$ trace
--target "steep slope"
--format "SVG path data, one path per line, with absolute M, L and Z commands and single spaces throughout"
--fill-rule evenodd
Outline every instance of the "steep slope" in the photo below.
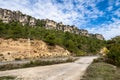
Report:
M 34 40 L 20 39 L 16 40 L 10 39 L 4 39 L 0 38 L 0 61 L 9 61 L 14 60 L 25 59 L 29 59 L 30 57 L 30 59 L 34 58 L 32 59 L 37 58 L 43 58 L 47 57 L 45 58 L 49 57 L 68 56 L 70 55 L 70 52 L 61 47 L 56 45 L 54 46 L 50 46 L 48 45 L 44 42 L 40 40 Z
M 54 30 L 50 30 L 46 29 L 43 27 L 38 26 L 36 27 L 31 27 L 27 25 L 25 26 L 21 26 L 21 24 L 17 22 L 12 22 L 8 24 L 7 24 L 0 22 L 0 38 L 8 39 L 12 38 L 13 39 L 18 39 L 22 38 L 23 39 L 27 39 L 29 38 L 35 40 L 42 40 L 48 44 L 52 46 L 57 45 L 58 45 L 64 48 L 65 49 L 69 50 L 72 54 L 77 55 L 84 55 L 95 54 L 99 52 L 100 48 L 104 47 L 104 42 L 106 41 L 102 40 L 97 40 L 99 39 L 84 36 L 75 34 L 68 32 L 58 31 Z

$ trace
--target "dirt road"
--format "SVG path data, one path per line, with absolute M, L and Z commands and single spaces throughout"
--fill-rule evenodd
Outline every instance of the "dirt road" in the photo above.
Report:
M 93 59 L 98 58 L 95 56 L 89 56 L 85 57 L 79 57 L 81 58 L 76 61 L 71 63 L 68 63 L 60 64 L 45 66 L 35 67 L 20 69 L 5 71 L 0 71 L 0 76 L 17 76 L 17 79 L 15 80 L 80 80 L 81 77 L 84 73 L 88 66 L 92 63 Z

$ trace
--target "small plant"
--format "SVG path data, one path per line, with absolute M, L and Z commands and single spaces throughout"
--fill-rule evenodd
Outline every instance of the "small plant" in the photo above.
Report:
M 10 55 L 9 51 L 8 54 L 9 55 Z
M 104 57 L 100 57 L 96 59 L 95 58 L 93 62 L 95 63 L 100 62 L 105 62 L 106 60 L 106 58 Z
M 16 61 L 22 60 L 19 58 L 15 58 L 15 62 Z
M 13 80 L 17 77 L 11 76 L 2 76 L 1 78 L 0 76 L 0 80 Z
M 0 54 L 0 56 L 3 56 L 3 54 Z

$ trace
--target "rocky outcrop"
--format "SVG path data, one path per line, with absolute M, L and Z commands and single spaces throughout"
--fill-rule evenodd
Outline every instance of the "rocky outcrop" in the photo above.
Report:
M 32 26 L 36 26 L 38 19 L 36 19 L 32 17 L 25 14 L 23 14 L 19 11 L 12 11 L 5 9 L 0 8 L 0 20 L 4 21 L 2 22 L 4 23 L 8 23 L 13 21 L 18 22 L 20 22 L 23 26 L 27 24 L 27 25 Z M 52 20 L 47 19 L 44 19 L 40 21 L 44 21 L 45 23 L 43 27 L 47 28 L 45 29 L 50 29 L 61 30 L 65 32 L 67 31 L 68 32 L 80 35 L 89 37 L 93 37 L 97 39 L 104 40 L 104 37 L 100 34 L 92 34 L 92 35 L 88 33 L 88 31 L 83 29 L 79 29 L 75 26 L 74 25 L 72 26 L 68 25 L 64 25 L 62 22 L 58 23 Z
M 104 40 L 103 35 L 99 34 L 95 34 L 95 38 L 96 38 L 100 40 Z
M 28 59 L 32 59 L 43 58 L 58 57 L 69 56 L 71 53 L 67 50 L 65 50 L 65 49 L 61 47 L 56 45 L 57 46 L 50 46 L 48 45 L 44 42 L 40 40 L 36 40 L 24 39 L 12 40 L 14 39 L 4 39 L 0 38 L 0 61 L 11 61 L 15 60 Z
M 47 29 L 51 29 L 60 30 L 66 32 L 68 32 L 76 34 L 83 36 L 92 37 L 100 40 L 104 40 L 104 39 L 103 35 L 99 34 L 89 34 L 87 30 L 83 29 L 79 29 L 75 26 L 74 25 L 70 26 L 71 25 L 64 25 L 61 21 L 60 23 L 56 23 L 55 21 L 47 19 L 46 19 L 42 21 L 46 22 L 45 23 L 45 28 Z
M 35 26 L 36 22 L 36 19 L 30 16 L 23 14 L 19 11 L 13 11 L 5 9 L 0 8 L 0 20 L 4 21 L 2 22 L 4 23 L 8 23 L 13 21 L 22 23 L 23 26 L 27 24 L 29 24 L 31 26 Z
M 103 35 L 99 34 L 89 34 L 89 37 L 93 37 L 100 40 L 104 40 L 104 39 Z

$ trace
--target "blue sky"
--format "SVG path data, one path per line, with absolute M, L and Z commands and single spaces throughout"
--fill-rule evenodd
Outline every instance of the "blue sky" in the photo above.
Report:
M 62 22 L 65 24 L 70 25 L 74 25 L 78 27 L 80 29 L 86 29 L 91 33 L 97 33 L 101 34 L 107 39 L 109 39 L 118 35 L 120 35 L 120 0 L 0 0 L 0 8 L 3 8 L 13 10 L 19 10 L 24 13 L 40 19 L 45 19 L 47 18 L 53 20 L 57 22 Z

